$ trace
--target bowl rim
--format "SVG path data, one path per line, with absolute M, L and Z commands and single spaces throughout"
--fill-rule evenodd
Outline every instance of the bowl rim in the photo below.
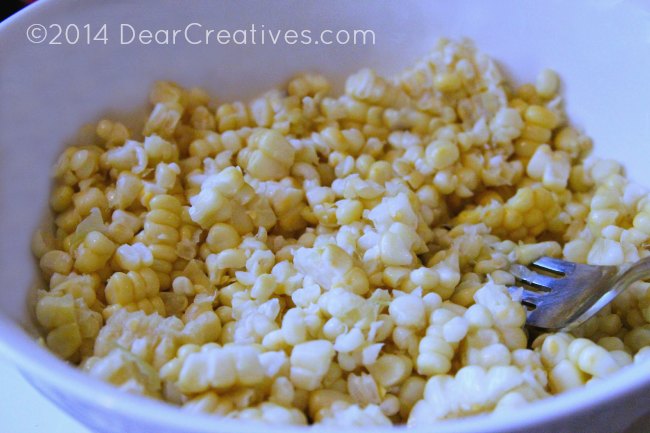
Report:
M 326 433 L 340 433 L 340 428 L 323 425 L 297 426 L 291 425 L 274 425 L 203 414 L 189 414 L 177 406 L 153 399 L 126 393 L 109 384 L 88 375 L 57 357 L 41 345 L 20 325 L 0 312 L 0 353 L 10 360 L 30 383 L 40 389 L 42 383 L 90 405 L 122 416 L 129 420 L 147 425 L 163 425 L 168 428 L 199 433 L 212 433 L 216 431 L 236 431 L 244 433 L 265 431 L 271 433 L 304 433 L 309 430 Z M 438 433 L 456 433 L 480 431 L 484 433 L 499 432 L 529 428 L 572 416 L 577 412 L 593 410 L 613 402 L 643 388 L 650 388 L 650 372 L 647 365 L 635 364 L 624 368 L 613 376 L 585 387 L 536 401 L 514 411 L 478 415 L 460 419 L 444 420 L 428 426 L 408 427 L 408 431 L 419 432 L 429 431 L 433 425 Z M 43 14 L 78 3 L 74 0 L 41 0 L 28 6 L 0 23 L 0 40 L 9 32 Z M 373 427 L 373 432 L 388 433 L 406 430 L 406 425 L 385 427 Z M 350 432 L 366 432 L 368 427 L 346 428 Z M 101 3 L 97 0 L 86 0 L 84 6 Z M 70 408 L 59 406 L 65 411 L 72 412 Z M 57 400 L 45 395 L 57 404 Z
M 321 433 L 340 433 L 340 428 L 323 425 L 298 426 L 292 425 L 273 425 L 205 414 L 189 414 L 177 406 L 150 398 L 126 393 L 111 385 L 89 375 L 59 358 L 36 341 L 19 325 L 0 314 L 0 350 L 34 386 L 43 383 L 74 398 L 140 423 L 152 425 L 163 425 L 167 428 L 196 433 L 213 433 L 217 431 L 237 431 L 241 433 L 253 433 L 262 431 L 270 433 L 304 433 L 309 430 Z M 611 377 L 591 385 L 540 400 L 513 411 L 477 415 L 465 418 L 444 420 L 434 424 L 437 433 L 468 433 L 472 432 L 493 433 L 526 429 L 573 416 L 579 411 L 589 411 L 605 405 L 609 405 L 631 393 L 650 386 L 650 375 L 645 364 L 627 366 Z M 430 431 L 431 426 L 408 427 L 404 425 L 373 427 L 373 432 L 388 433 L 399 431 L 425 432 Z M 345 428 L 350 432 L 367 432 L 367 427 Z

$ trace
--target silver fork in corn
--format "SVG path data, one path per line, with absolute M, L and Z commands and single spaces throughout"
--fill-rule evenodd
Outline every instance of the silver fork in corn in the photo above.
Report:
M 518 282 L 537 290 L 523 289 L 520 302 L 531 309 L 528 314 L 526 325 L 545 330 L 569 330 L 583 323 L 599 311 L 633 283 L 650 277 L 650 256 L 635 263 L 618 266 L 600 266 L 580 264 L 549 257 L 541 257 L 530 266 L 546 273 L 541 274 L 519 264 L 512 265 L 510 271 Z

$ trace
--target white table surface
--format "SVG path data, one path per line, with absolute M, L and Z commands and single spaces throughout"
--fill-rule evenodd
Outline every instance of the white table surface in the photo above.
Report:
M 62 411 L 40 394 L 21 376 L 13 365 L 12 365 L 0 355 L 0 408 L 1 432 L 9 433 L 93 433 Z M 650 414 L 634 423 L 634 426 L 622 433 L 650 433 Z

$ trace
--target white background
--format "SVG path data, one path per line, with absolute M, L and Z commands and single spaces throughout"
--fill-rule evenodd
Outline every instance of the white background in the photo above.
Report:
M 0 431 L 8 433 L 93 433 L 73 419 L 36 391 L 18 372 L 15 367 L 0 356 L 0 421 Z M 645 418 L 636 422 L 634 426 L 622 433 L 650 433 L 650 413 Z

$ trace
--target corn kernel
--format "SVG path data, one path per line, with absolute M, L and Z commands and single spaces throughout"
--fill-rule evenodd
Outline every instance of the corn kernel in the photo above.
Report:
M 542 106 L 536 105 L 532 105 L 527 108 L 525 112 L 524 117 L 526 121 L 531 123 L 542 127 L 548 129 L 553 129 L 557 126 L 558 122 L 557 115 L 548 109 Z
M 535 88 L 537 92 L 541 97 L 549 99 L 553 97 L 557 93 L 559 85 L 559 79 L 556 73 L 549 69 L 543 69 L 538 76 L 536 81 Z
M 435 80 L 435 85 L 436 89 L 445 92 L 452 92 L 457 90 L 461 87 L 462 83 L 460 76 L 456 73 L 445 73 L 437 76 Z

